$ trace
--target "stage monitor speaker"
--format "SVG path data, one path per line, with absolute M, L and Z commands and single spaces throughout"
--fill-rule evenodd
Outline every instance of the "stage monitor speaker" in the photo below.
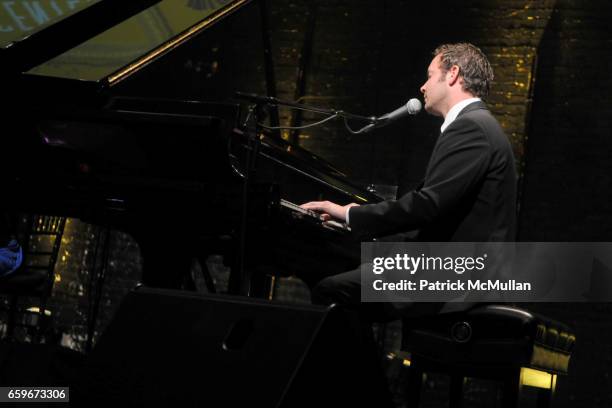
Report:
M 363 355 L 355 328 L 346 314 L 334 307 L 280 304 L 251 298 L 196 294 L 187 292 L 141 288 L 127 295 L 116 315 L 92 352 L 74 395 L 77 399 L 93 403 L 120 403 L 213 407 L 303 407 L 380 406 L 380 370 L 372 369 L 372 356 Z

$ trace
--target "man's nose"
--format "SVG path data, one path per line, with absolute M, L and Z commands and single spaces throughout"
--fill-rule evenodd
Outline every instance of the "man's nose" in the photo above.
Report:
M 423 84 L 420 89 L 421 93 L 424 94 L 425 94 L 425 84 Z

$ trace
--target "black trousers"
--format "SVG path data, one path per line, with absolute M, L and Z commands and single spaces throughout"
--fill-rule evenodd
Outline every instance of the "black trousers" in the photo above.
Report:
M 362 319 L 370 323 L 377 322 L 386 322 L 394 320 L 415 318 L 438 314 L 442 308 L 443 303 L 423 302 L 361 302 L 361 271 L 359 268 L 354 270 L 328 277 L 322 280 L 311 289 L 311 299 L 314 304 L 330 305 L 334 303 L 346 309 L 359 313 Z
M 393 407 L 391 395 L 381 363 L 382 359 L 374 338 L 372 327 L 372 323 L 391 320 L 395 315 L 382 303 L 361 303 L 360 280 L 360 271 L 358 269 L 326 278 L 319 282 L 311 291 L 311 299 L 314 304 L 328 305 L 335 304 L 347 314 L 354 337 L 360 351 L 360 361 L 368 380 L 361 388 L 361 393 L 366 391 L 371 394 L 364 397 L 364 402 L 369 401 L 377 407 Z

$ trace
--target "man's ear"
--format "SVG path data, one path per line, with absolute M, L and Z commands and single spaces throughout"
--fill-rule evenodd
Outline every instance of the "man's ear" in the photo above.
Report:
M 453 65 L 447 72 L 446 75 L 446 79 L 449 85 L 452 86 L 459 80 L 459 68 L 457 65 Z

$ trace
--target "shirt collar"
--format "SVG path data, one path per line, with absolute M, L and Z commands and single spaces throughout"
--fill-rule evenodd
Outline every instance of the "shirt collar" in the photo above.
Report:
M 449 110 L 441 127 L 441 133 L 444 132 L 447 127 L 456 119 L 458 115 L 464 108 L 472 103 L 482 100 L 479 98 L 475 97 L 473 98 L 469 98 L 461 101 L 456 104 Z

